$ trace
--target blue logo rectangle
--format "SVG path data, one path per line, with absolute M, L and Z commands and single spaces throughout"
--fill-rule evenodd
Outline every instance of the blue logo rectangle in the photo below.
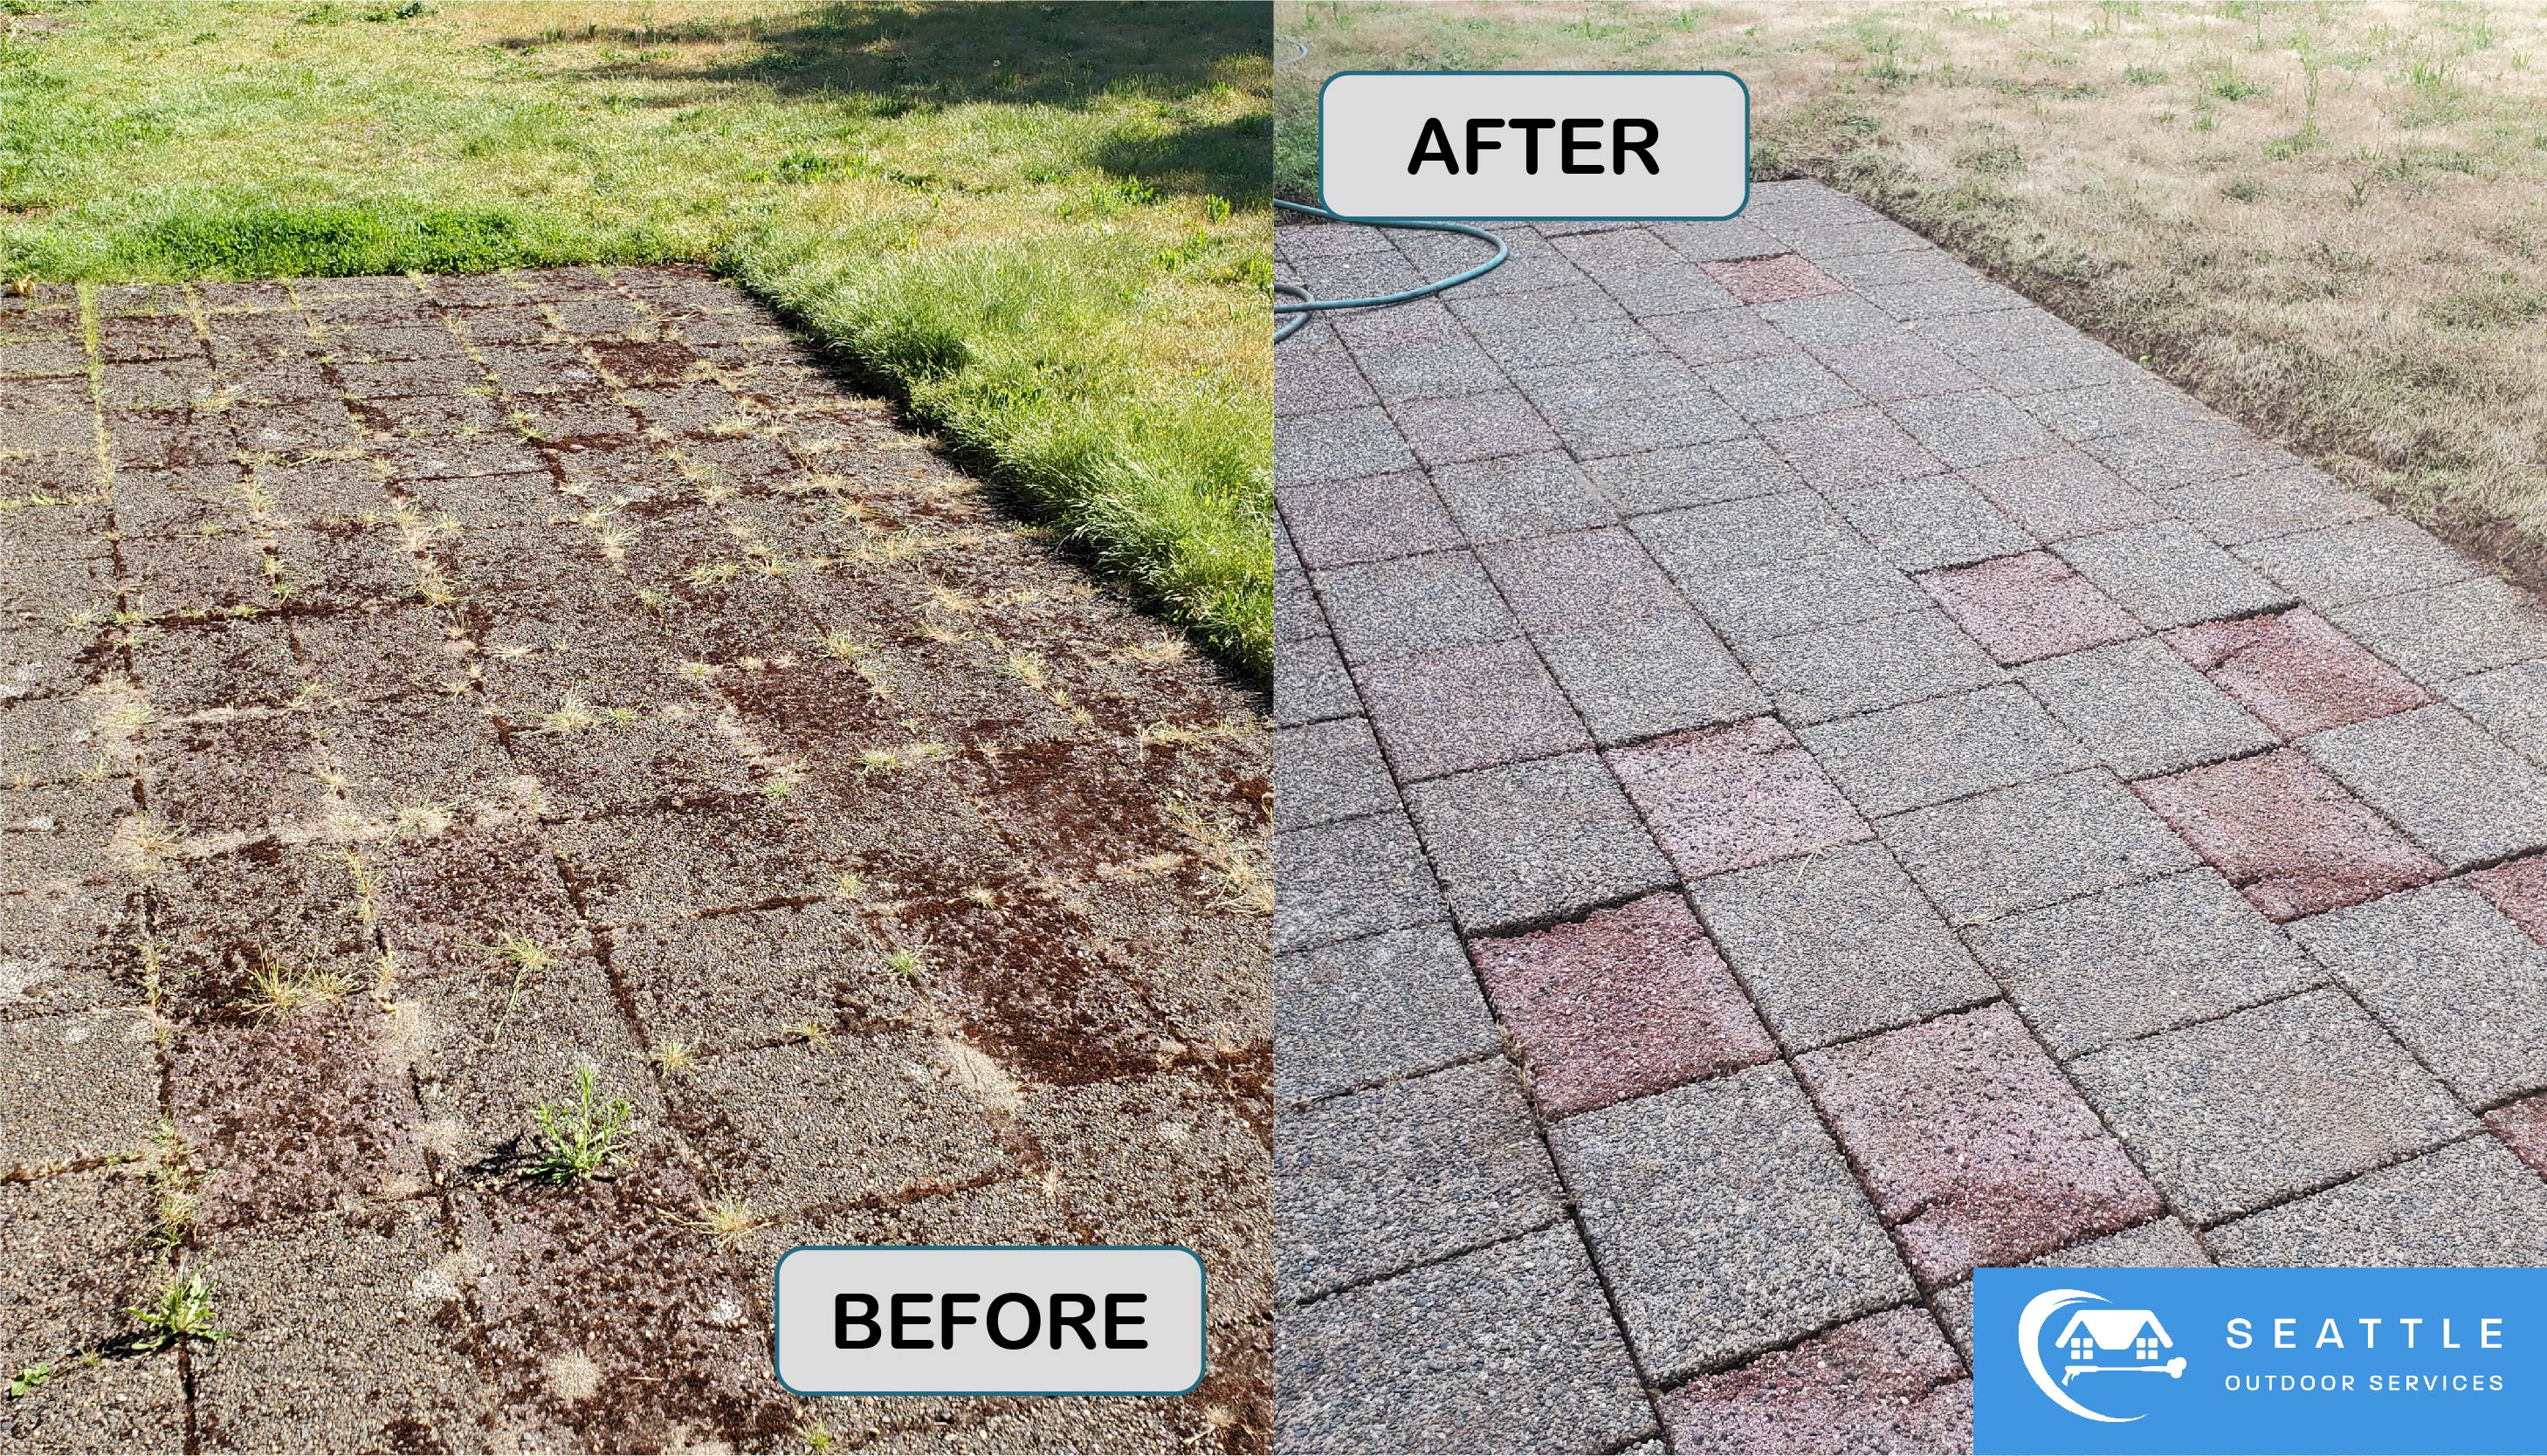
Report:
M 2520 1453 L 2547 1451 L 2547 1269 L 1979 1269 L 1975 1282 L 1976 1451 L 1991 1453 Z

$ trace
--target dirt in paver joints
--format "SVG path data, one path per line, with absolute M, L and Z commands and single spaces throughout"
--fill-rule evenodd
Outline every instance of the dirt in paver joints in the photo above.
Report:
M 1264 704 L 996 507 L 876 401 L 844 392 L 764 312 L 700 270 L 647 269 L 32 292 L 0 300 L 0 337 L 49 345 L 0 387 L 0 1219 L 12 1247 L 98 1246 L 81 1271 L 34 1263 L 0 1274 L 0 1365 L 54 1374 L 0 1414 L 0 1443 L 16 1447 L 784 1448 L 863 1443 L 907 1422 L 873 1404 L 798 1400 L 770 1378 L 768 1268 L 796 1242 L 1183 1242 L 1210 1264 L 1212 1378 L 1193 1396 L 1022 1419 L 1013 1402 L 938 1402 L 926 1421 L 956 1445 L 1261 1449 L 1270 1439 L 1270 767 Z

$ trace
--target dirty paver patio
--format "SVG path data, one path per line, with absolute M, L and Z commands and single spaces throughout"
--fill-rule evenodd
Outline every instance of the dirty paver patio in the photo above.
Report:
M 2508 584 L 1855 202 L 1812 184 L 1765 184 L 1728 223 L 1504 226 L 1511 262 L 1439 300 L 1316 322 L 1278 353 L 1277 1000 L 1277 1369 L 1284 1449 L 1949 1449 L 1970 1443 L 1971 1270 L 1999 1264 L 2547 1263 L 2547 631 Z M 1438 235 L 1308 225 L 1276 232 L 1283 271 L 1325 297 L 1366 296 L 1448 273 L 1464 244 Z
M 8 1449 L 1262 1448 L 1270 1427 L 1270 762 L 1261 702 L 1012 521 L 874 400 L 843 391 L 761 309 L 701 270 L 656 269 L 28 292 L 0 300 L 0 1378 L 47 1364 L 51 1377 L 0 1410 Z M 1211 1271 L 1213 1375 L 1192 1397 L 1143 1402 L 798 1402 L 770 1380 L 766 1308 L 775 1253 L 796 1242 L 1184 1242 Z M 534 1110 L 572 1102 L 579 1069 L 634 1113 L 622 1156 L 587 1182 L 540 1181 Z M 158 1349 L 131 1316 L 199 1274 L 220 1336 Z

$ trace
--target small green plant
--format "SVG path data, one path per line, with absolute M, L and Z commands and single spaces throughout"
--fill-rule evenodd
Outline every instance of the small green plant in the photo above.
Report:
M 212 1281 L 199 1271 L 172 1279 L 152 1305 L 127 1308 L 124 1313 L 142 1327 L 135 1343 L 144 1350 L 162 1350 L 184 1340 L 217 1341 L 228 1334 L 213 1325 Z
M 924 969 L 924 960 L 918 950 L 907 948 L 898 948 L 886 954 L 883 959 L 887 967 L 897 975 L 906 979 L 915 978 Z
M 650 1056 L 650 1060 L 660 1074 L 668 1078 L 686 1075 L 695 1071 L 698 1059 L 696 1042 L 689 1040 L 670 1040 L 659 1044 Z
M 530 1165 L 530 1176 L 539 1180 L 562 1184 L 586 1180 L 621 1156 L 621 1144 L 634 1116 L 634 1104 L 623 1098 L 596 1104 L 597 1070 L 588 1063 L 577 1068 L 575 1100 L 562 1105 L 541 1104 L 530 1113 L 548 1147 Z
M 39 1363 L 22 1368 L 12 1379 L 7 1390 L 11 1399 L 22 1399 L 44 1384 L 49 1378 L 52 1369 L 49 1363 Z
M 353 982 L 342 973 L 332 970 L 307 970 L 267 957 L 250 974 L 250 992 L 246 1003 L 251 1012 L 281 1019 L 308 1006 L 327 1004 L 340 999 L 354 990 Z
M 513 975 L 506 1000 L 489 1038 L 490 1042 L 500 1036 L 525 986 L 535 977 L 542 976 L 556 967 L 556 953 L 535 938 L 517 931 L 505 931 L 493 946 L 483 948 L 490 963 L 511 966 Z

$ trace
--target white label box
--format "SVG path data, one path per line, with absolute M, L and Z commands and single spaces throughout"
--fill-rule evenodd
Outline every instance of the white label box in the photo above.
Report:
M 1748 200 L 1749 96 L 1743 81 L 1726 72 L 1340 72 L 1321 91 L 1321 193 L 1326 209 L 1347 219 L 1373 221 L 1428 219 L 1718 219 L 1738 214 Z
M 1176 1246 L 856 1247 L 804 1245 L 781 1255 L 775 1277 L 775 1362 L 778 1381 L 797 1395 L 1177 1395 L 1192 1390 L 1204 1375 L 1205 1271 L 1194 1252 Z

